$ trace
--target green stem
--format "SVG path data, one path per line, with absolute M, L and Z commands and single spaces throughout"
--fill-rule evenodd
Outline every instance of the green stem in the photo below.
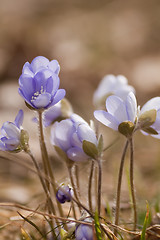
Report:
M 75 164 L 74 166 L 76 181 L 77 189 L 77 193 L 79 197 L 80 200 L 80 188 L 79 175 L 79 169 L 77 164 Z
M 56 191 L 57 191 L 55 179 L 52 171 L 51 166 L 49 159 L 47 150 L 44 139 L 43 127 L 42 118 L 42 111 L 38 111 L 39 117 L 39 125 L 40 141 L 41 153 L 44 167 L 45 173 L 45 174 L 51 178 L 52 182 L 53 190 L 57 205 L 60 215 L 61 216 L 63 217 L 64 216 L 62 208 L 59 202 L 57 201 L 56 196 Z M 48 189 L 49 191 L 49 187 L 48 185 Z
M 92 182 L 93 178 L 94 166 L 95 164 L 93 160 L 92 159 L 90 173 L 89 177 L 88 190 L 88 198 L 89 208 L 91 212 L 93 212 L 92 199 Z
M 115 225 L 118 225 L 119 223 L 119 219 L 120 205 L 120 201 L 121 189 L 122 179 L 124 164 L 125 157 L 127 150 L 129 142 L 128 139 L 125 145 L 121 159 L 121 161 L 119 171 L 118 182 L 117 189 L 116 202 L 115 217 Z
M 130 142 L 130 177 L 131 193 L 133 207 L 134 217 L 134 225 L 133 230 L 136 230 L 137 222 L 137 215 L 136 200 L 135 194 L 134 179 L 134 156 L 133 145 L 133 141 L 131 137 Z
M 100 217 L 101 205 L 101 195 L 102 181 L 102 168 L 101 164 L 102 166 L 101 159 L 98 159 L 97 164 L 98 162 L 98 200 L 97 198 L 98 206 L 98 214 Z
M 73 178 L 72 171 L 72 167 L 68 167 L 69 178 L 70 178 L 71 183 L 74 193 L 75 198 L 78 203 L 79 203 L 79 201 L 76 188 Z M 79 204 L 78 205 L 80 213 L 81 212 L 81 208 Z

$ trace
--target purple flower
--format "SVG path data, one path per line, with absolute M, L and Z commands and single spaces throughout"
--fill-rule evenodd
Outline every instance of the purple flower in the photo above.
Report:
M 0 150 L 5 151 L 11 151 L 20 150 L 21 145 L 20 141 L 21 133 L 21 128 L 23 121 L 23 117 L 24 115 L 22 110 L 20 110 L 17 115 L 14 122 L 8 122 L 8 121 L 4 123 L 1 129 L 0 142 Z
M 29 105 L 35 109 L 45 109 L 50 107 L 54 105 L 62 99 L 65 95 L 65 90 L 63 89 L 59 89 L 60 80 L 59 79 L 58 75 L 60 68 L 58 62 L 55 60 L 50 61 L 46 58 L 41 56 L 37 56 L 39 57 L 34 58 L 30 65 L 29 61 L 25 63 L 23 67 L 22 73 L 19 79 L 19 92 L 20 94 Z
M 56 195 L 57 200 L 62 204 L 66 202 L 70 202 L 73 195 L 73 191 L 71 187 L 67 185 L 61 184 L 61 185 L 58 189 Z
M 130 122 L 134 124 L 135 124 L 136 119 L 137 115 L 137 102 L 135 96 L 131 91 L 126 98 L 126 100 L 122 100 L 120 97 L 113 95 L 108 97 L 106 101 L 106 106 L 107 112 L 102 110 L 98 110 L 94 112 L 94 115 L 96 119 L 102 123 L 110 128 L 114 129 L 114 130 L 118 131 L 119 125 L 124 122 Z
M 99 85 L 97 89 L 94 94 L 93 99 L 94 105 L 101 105 L 104 103 L 108 96 L 113 95 L 119 96 L 120 98 L 125 99 L 129 92 L 135 92 L 135 90 L 132 86 L 128 85 L 128 81 L 124 76 L 120 75 L 116 76 L 112 75 L 106 75 L 102 80 Z
M 129 136 L 135 131 L 139 129 L 145 134 L 149 134 L 157 138 L 160 138 L 160 97 L 157 97 L 150 100 L 143 106 L 141 110 L 140 111 L 140 107 L 137 107 L 137 102 L 135 97 L 133 93 L 131 91 L 127 96 L 125 100 L 123 100 L 119 97 L 114 95 L 108 97 L 106 101 L 106 107 L 107 111 L 99 110 L 95 111 L 94 114 L 95 118 L 102 123 L 110 128 L 120 132 L 125 135 L 129 134 Z M 125 132 L 128 131 L 127 133 Z
M 93 240 L 93 230 L 92 226 L 90 226 L 85 224 L 81 224 L 79 225 L 78 225 L 75 231 L 75 234 L 76 240 L 85 240 L 83 239 L 88 240 Z
M 52 126 L 51 133 L 51 143 L 56 146 L 60 148 L 67 154 L 68 158 L 74 161 L 85 161 L 89 158 L 87 154 L 84 153 L 82 146 L 83 141 L 85 140 L 97 145 L 97 139 L 95 133 L 87 123 L 81 117 L 76 114 L 72 114 L 70 118 L 71 119 L 62 120 L 61 122 L 57 122 Z

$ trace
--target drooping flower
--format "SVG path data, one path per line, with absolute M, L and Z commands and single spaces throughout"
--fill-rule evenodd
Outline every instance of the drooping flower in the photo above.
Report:
M 73 190 L 69 185 L 61 184 L 57 191 L 56 196 L 57 200 L 62 204 L 66 202 L 70 202 L 72 198 L 73 194 Z
M 67 155 L 70 160 L 77 161 L 86 161 L 89 157 L 88 155 L 84 153 L 82 145 L 84 140 L 88 141 L 96 145 L 97 145 L 97 140 L 95 132 L 91 128 L 88 124 L 88 123 L 84 121 L 81 117 L 76 114 L 72 114 L 70 118 L 70 119 L 63 120 L 60 122 L 55 122 L 51 130 L 51 141 L 52 145 L 57 146 L 63 150 Z
M 21 132 L 23 120 L 24 114 L 23 115 L 23 110 L 19 110 L 19 111 L 16 117 L 14 122 L 10 122 L 8 121 L 4 123 L 1 129 L 0 140 L 0 150 L 5 151 L 19 151 L 21 148 L 21 144 L 20 140 L 21 136 Z
M 159 138 L 160 128 L 160 97 L 157 97 L 150 100 L 143 106 L 141 110 L 140 111 L 140 107 L 137 107 L 137 102 L 135 96 L 131 91 L 127 96 L 125 100 L 124 100 L 117 96 L 113 95 L 108 97 L 106 101 L 106 107 L 107 111 L 100 110 L 96 110 L 94 113 L 95 118 L 102 123 L 110 128 L 111 128 L 119 132 L 128 137 L 130 137 L 134 131 L 135 131 L 139 129 L 145 134 L 149 134 L 155 137 Z
M 97 89 L 94 94 L 93 98 L 93 102 L 95 106 L 97 106 L 105 104 L 105 102 L 108 96 L 113 95 L 115 95 L 123 99 L 125 99 L 129 92 L 131 92 L 135 93 L 135 89 L 132 86 L 128 85 L 128 81 L 127 78 L 122 75 L 115 76 L 113 75 L 106 75 L 102 80 L 99 85 Z
M 76 240 L 85 240 L 83 239 L 88 240 L 93 240 L 93 230 L 92 226 L 84 224 L 79 224 L 76 229 L 75 232 L 75 234 Z M 88 221 L 87 219 L 86 223 Z
M 39 57 L 34 58 L 30 65 L 29 61 L 25 63 L 22 70 L 22 73 L 19 79 L 19 91 L 20 95 L 24 98 L 25 102 L 35 109 L 46 109 L 54 105 L 60 101 L 65 95 L 65 90 L 63 89 L 59 89 L 60 80 L 59 79 L 58 75 L 60 68 L 58 62 L 55 60 L 50 61 L 46 58 L 42 56 L 37 56 Z

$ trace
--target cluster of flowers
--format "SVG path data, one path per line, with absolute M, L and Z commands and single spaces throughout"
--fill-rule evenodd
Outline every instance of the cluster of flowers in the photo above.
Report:
M 88 124 L 87 122 L 78 115 L 74 113 L 71 106 L 65 98 L 65 89 L 59 89 L 60 82 L 59 77 L 60 66 L 56 60 L 49 61 L 47 58 L 40 56 L 34 59 L 31 63 L 27 62 L 24 65 L 19 81 L 19 93 L 23 98 L 27 106 L 32 109 L 39 112 L 43 112 L 43 126 L 47 127 L 51 126 L 51 143 L 56 149 L 58 153 L 60 148 L 68 159 L 72 161 L 86 161 L 90 158 L 96 158 L 95 154 L 90 154 L 85 151 L 83 146 L 84 140 L 91 143 L 98 149 L 99 138 L 97 137 L 93 126 Z M 141 108 L 137 104 L 134 88 L 128 84 L 127 79 L 123 76 L 106 75 L 102 80 L 93 97 L 93 102 L 97 109 L 94 113 L 94 117 L 100 122 L 113 130 L 118 131 L 129 139 L 138 130 L 147 135 L 149 134 L 156 138 L 160 138 L 160 97 L 155 97 L 150 100 Z M 13 122 L 5 122 L 1 128 L 0 143 L 0 150 L 5 151 L 18 152 L 24 149 L 23 139 L 22 135 L 23 112 L 21 109 Z M 71 188 L 67 186 L 62 186 L 58 189 L 57 198 L 61 204 L 68 201 L 70 201 L 73 194 Z M 87 224 L 78 228 L 76 235 L 76 239 L 93 239 L 91 228 L 89 228 L 89 237 L 84 237 L 87 232 L 82 229 L 87 228 Z M 104 111 L 104 102 L 106 107 Z M 38 121 L 36 118 L 34 121 Z

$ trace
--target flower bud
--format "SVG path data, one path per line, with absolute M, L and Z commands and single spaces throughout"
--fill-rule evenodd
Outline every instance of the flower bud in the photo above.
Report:
M 73 195 L 73 191 L 71 187 L 68 185 L 66 185 L 62 184 L 57 191 L 56 196 L 57 200 L 62 204 L 66 202 L 70 202 Z

